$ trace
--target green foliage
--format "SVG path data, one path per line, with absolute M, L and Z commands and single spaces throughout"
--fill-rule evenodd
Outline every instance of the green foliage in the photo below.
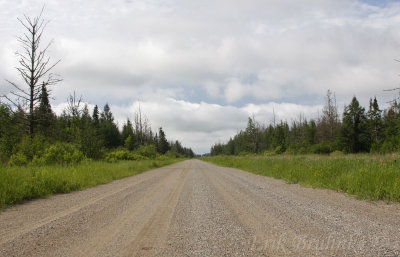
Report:
M 332 152 L 332 148 L 330 144 L 324 142 L 322 143 L 313 145 L 311 148 L 311 152 L 315 154 L 328 154 Z
M 307 186 L 337 190 L 351 194 L 363 199 L 375 200 L 400 201 L 400 168 L 399 155 L 345 155 L 339 152 L 335 152 L 328 156 L 315 155 L 299 156 L 290 156 L 286 155 L 272 156 L 257 156 L 235 157 L 222 156 L 202 158 L 202 160 L 208 161 L 218 165 L 237 168 L 261 175 L 282 179 L 289 183 L 298 183 Z
M 135 144 L 134 137 L 133 135 L 127 135 L 129 136 L 125 139 L 124 144 L 125 148 L 126 148 L 131 151 L 135 148 Z
M 42 165 L 59 164 L 64 165 L 73 164 L 77 164 L 87 159 L 82 152 L 78 148 L 78 147 L 72 144 L 64 143 L 56 143 L 46 148 L 44 152 L 41 156 L 37 156 L 33 159 L 33 163 L 37 165 Z
M 164 156 L 168 158 L 183 158 L 183 156 L 177 152 L 173 151 L 169 150 L 171 151 L 167 151 Z
M 278 145 L 280 146 L 278 146 L 274 149 L 274 153 L 277 154 L 282 154 L 286 151 L 284 146 Z
M 352 102 L 347 106 L 345 108 L 343 116 L 343 122 L 341 132 L 341 137 L 342 147 L 344 151 L 350 153 L 365 152 L 369 152 L 370 144 L 370 136 L 368 135 L 367 124 L 367 120 L 364 108 L 360 106 L 358 101 L 356 97 L 353 97 Z
M 100 133 L 102 136 L 102 141 L 105 147 L 109 149 L 115 148 L 121 145 L 121 142 L 120 133 L 117 126 L 114 122 L 114 118 L 112 113 L 108 104 L 104 105 L 104 110 L 101 114 L 100 122 L 99 125 L 99 129 Z
M 11 155 L 9 162 L 8 161 L 9 166 L 24 166 L 28 164 L 28 160 L 26 156 L 21 152 L 14 153 L 16 154 Z
M 149 158 L 143 155 L 137 154 L 133 152 L 123 149 L 119 149 L 106 154 L 105 160 L 108 162 L 116 162 L 122 160 L 142 160 L 149 159 Z
M 341 122 L 337 112 L 336 101 L 333 93 L 328 91 L 327 98 L 327 102 L 322 111 L 322 116 L 316 120 L 312 120 L 308 121 L 300 115 L 300 119 L 289 124 L 283 121 L 266 126 L 262 125 L 255 121 L 254 117 L 248 119 L 247 126 L 245 130 L 240 131 L 226 143 L 218 143 L 212 146 L 210 152 L 210 156 L 223 155 L 236 155 L 264 153 L 273 154 L 305 154 L 309 153 L 318 154 L 328 154 L 334 151 L 341 151 L 347 153 L 357 153 L 362 152 L 383 153 L 400 152 L 400 105 L 395 101 L 388 109 L 383 112 L 380 110 L 376 98 L 370 100 L 370 104 L 368 112 L 360 105 L 356 97 L 354 97 L 349 105 L 345 107 Z
M 157 154 L 157 153 L 156 149 L 154 145 L 143 145 L 145 146 L 141 146 L 133 152 L 138 155 L 140 155 L 146 157 L 150 159 L 152 159 L 156 158 Z
M 23 154 L 30 162 L 34 157 L 35 156 L 41 156 L 46 148 L 47 147 L 49 146 L 49 142 L 47 141 L 46 137 L 41 134 L 36 134 L 32 139 L 27 135 L 23 136 L 19 144 L 15 146 L 14 152 Z
M 36 120 L 35 123 L 35 134 L 39 133 L 46 136 L 50 136 L 54 134 L 55 120 L 55 115 L 52 110 L 51 107 L 49 100 L 49 95 L 46 87 L 45 84 L 42 84 L 41 89 L 41 93 L 39 97 L 39 106 L 35 108 L 34 112 L 34 116 Z
M 166 136 L 162 128 L 160 126 L 159 130 L 157 146 L 157 152 L 162 153 L 160 154 L 165 154 L 170 148 L 170 147 L 166 138 Z
M 116 163 L 94 162 L 87 163 L 71 166 L 63 166 L 59 165 L 43 166 L 8 167 L 0 166 L 0 208 L 13 205 L 31 199 L 42 197 L 53 194 L 62 193 L 67 193 L 72 191 L 85 189 L 100 184 L 108 183 L 114 180 L 138 174 L 144 171 L 174 163 L 181 159 L 169 159 L 165 159 L 133 161 L 124 161 Z

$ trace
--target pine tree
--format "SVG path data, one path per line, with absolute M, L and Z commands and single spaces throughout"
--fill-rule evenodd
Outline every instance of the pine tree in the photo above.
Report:
M 317 128 L 316 124 L 314 120 L 311 120 L 309 124 L 306 128 L 306 141 L 309 145 L 313 145 L 317 143 Z
M 120 133 L 117 126 L 114 122 L 114 118 L 112 113 L 108 104 L 104 105 L 104 110 L 101 114 L 100 123 L 100 131 L 102 135 L 103 142 L 105 147 L 109 149 L 115 148 L 121 145 Z
M 252 153 L 256 153 L 259 151 L 260 139 L 259 133 L 254 117 L 253 118 L 249 117 L 248 120 L 248 124 L 246 130 L 245 129 L 246 145 L 247 145 L 245 151 L 251 152 Z
M 371 138 L 371 142 L 376 145 L 380 140 L 380 136 L 382 129 L 383 124 L 382 119 L 382 112 L 379 108 L 379 106 L 376 98 L 375 96 L 374 100 L 370 99 L 369 108 L 369 110 L 367 114 L 368 120 L 368 127 Z
M 359 152 L 368 152 L 370 146 L 369 137 L 367 129 L 367 119 L 365 113 L 365 109 L 359 105 L 359 103 L 356 97 L 353 97 L 352 101 L 350 105 L 346 106 L 344 111 L 343 116 L 341 135 L 341 140 L 343 148 L 346 152 L 356 153 Z
M 131 122 L 129 118 L 128 118 L 126 123 L 123 126 L 123 127 L 121 135 L 123 141 L 125 141 L 129 136 L 133 137 L 134 133 L 133 131 L 133 127 Z
M 162 127 L 159 128 L 158 139 L 158 147 L 157 151 L 162 154 L 164 154 L 168 151 L 170 147 L 168 142 L 166 138 L 166 136 L 163 130 L 162 131 Z
M 124 143 L 124 146 L 129 150 L 133 150 L 135 147 L 135 138 L 132 124 L 129 118 L 128 118 L 126 123 L 124 124 L 121 136 Z
M 43 82 L 41 89 L 41 93 L 39 97 L 39 105 L 35 110 L 36 127 L 38 132 L 46 136 L 52 137 L 53 135 L 53 130 L 55 123 L 55 115 L 53 114 L 49 100 L 49 95 L 47 91 L 46 85 Z
M 89 113 L 88 107 L 89 106 L 85 105 L 82 112 L 80 119 L 80 140 L 79 138 L 80 145 L 80 149 L 84 154 L 86 156 L 93 159 L 98 159 L 102 157 L 102 141 L 101 136 L 98 129 L 95 125 L 93 120 Z
M 98 107 L 96 104 L 95 107 L 94 107 L 92 116 L 93 122 L 96 128 L 97 126 L 98 128 L 99 122 L 99 112 Z

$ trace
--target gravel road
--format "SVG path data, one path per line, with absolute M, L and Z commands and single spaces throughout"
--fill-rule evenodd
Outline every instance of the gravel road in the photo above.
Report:
M 83 191 L 36 200 L 4 210 L 0 214 L 0 256 L 315 256 L 400 256 L 400 204 L 392 203 L 360 201 L 335 191 L 308 188 L 286 184 L 282 181 L 255 175 L 235 169 L 222 168 L 197 160 L 190 160 Z

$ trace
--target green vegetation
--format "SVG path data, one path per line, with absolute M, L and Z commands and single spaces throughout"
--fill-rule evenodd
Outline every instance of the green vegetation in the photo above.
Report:
M 264 125 L 257 122 L 254 117 L 249 117 L 246 129 L 239 132 L 226 143 L 219 143 L 214 145 L 211 149 L 211 155 L 222 155 L 261 154 L 266 152 L 277 154 L 287 153 L 292 154 L 304 154 L 308 153 L 317 154 L 328 154 L 335 151 L 340 151 L 346 153 L 385 153 L 398 152 L 400 149 L 400 108 L 399 99 L 395 99 L 388 108 L 382 111 L 379 106 L 376 98 L 370 100 L 369 107 L 367 111 L 359 103 L 356 97 L 353 97 L 349 105 L 345 106 L 341 120 L 338 112 L 334 95 L 329 90 L 326 99 L 326 103 L 322 111 L 322 115 L 316 119 L 308 120 L 300 114 L 299 119 L 291 122 L 283 121 L 267 125 Z
M 298 155 L 250 156 L 218 156 L 201 158 L 204 160 L 221 166 L 237 168 L 257 174 L 272 177 L 279 179 L 283 179 L 288 183 L 295 183 L 316 188 L 324 188 L 342 191 L 362 199 L 394 201 L 400 201 L 400 166 L 399 155 L 374 155 L 368 154 L 346 155 L 339 153 L 334 153 L 330 156 L 326 155 Z
M 171 164 L 183 160 L 175 158 L 166 158 L 162 157 L 152 160 L 128 161 L 123 161 L 116 163 L 112 163 L 97 161 L 87 161 L 74 165 L 45 165 L 43 166 L 31 165 L 20 167 L 0 166 L 0 208 L 2 208 L 31 199 L 43 197 L 53 194 L 62 193 L 67 193 L 76 190 L 81 190 L 101 184 L 107 183 L 113 180 L 135 175 L 151 169 Z

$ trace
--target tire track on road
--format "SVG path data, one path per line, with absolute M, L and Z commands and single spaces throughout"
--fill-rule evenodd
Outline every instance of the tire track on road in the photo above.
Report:
M 157 252 L 160 252 L 166 237 L 171 218 L 175 210 L 180 194 L 188 176 L 189 167 L 182 170 L 174 182 L 169 188 L 169 192 L 165 196 L 150 218 L 127 248 L 122 256 L 157 256 Z

